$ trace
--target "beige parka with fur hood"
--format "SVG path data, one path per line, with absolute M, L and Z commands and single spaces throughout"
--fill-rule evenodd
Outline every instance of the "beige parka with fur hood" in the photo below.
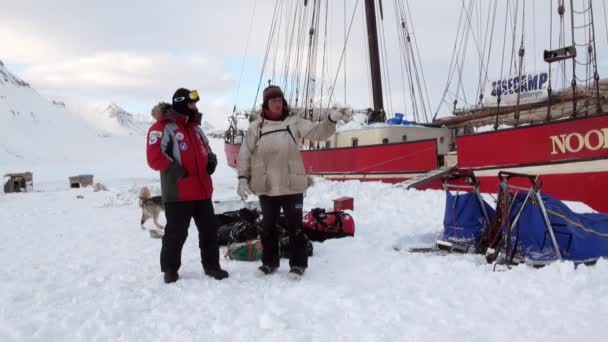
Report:
M 301 140 L 323 141 L 335 133 L 336 123 L 327 118 L 319 122 L 312 122 L 295 115 L 290 115 L 281 121 L 268 120 L 261 115 L 253 121 L 247 131 L 239 152 L 237 162 L 238 177 L 249 179 L 249 185 L 252 192 L 257 195 L 278 196 L 282 195 L 297 194 L 305 192 L 309 185 L 308 177 L 305 171 L 299 149 Z

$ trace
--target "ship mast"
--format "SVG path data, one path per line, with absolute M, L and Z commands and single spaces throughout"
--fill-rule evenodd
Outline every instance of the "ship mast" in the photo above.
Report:
M 377 28 L 375 6 L 375 0 L 365 0 L 365 10 L 367 27 L 371 77 L 372 84 L 373 104 L 373 110 L 369 118 L 369 122 L 383 122 L 387 119 L 384 110 L 382 89 L 380 60 L 379 53 Z

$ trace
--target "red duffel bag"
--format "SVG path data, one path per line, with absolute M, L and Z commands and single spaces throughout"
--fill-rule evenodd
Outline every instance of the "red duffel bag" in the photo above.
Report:
M 342 211 L 332 212 L 325 212 L 325 210 L 320 208 L 315 208 L 305 214 L 303 220 L 304 230 L 311 241 L 323 241 L 327 239 L 338 238 L 349 236 L 354 236 L 355 230 L 355 224 L 351 215 Z

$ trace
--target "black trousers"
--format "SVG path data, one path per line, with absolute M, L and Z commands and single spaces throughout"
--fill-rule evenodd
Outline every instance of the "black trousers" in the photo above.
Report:
M 161 272 L 174 271 L 178 271 L 181 265 L 181 259 L 182 249 L 188 235 L 188 230 L 192 217 L 194 220 L 199 234 L 199 245 L 202 265 L 205 270 L 215 269 L 220 267 L 219 262 L 219 249 L 217 241 L 217 224 L 214 212 L 212 201 L 210 200 L 199 201 L 177 202 L 165 203 L 165 211 L 167 222 L 162 242 L 160 257 Z
M 262 210 L 263 219 L 262 223 L 263 229 L 261 241 L 263 248 L 263 255 L 262 260 L 263 264 L 274 267 L 278 267 L 280 258 L 279 251 L 279 232 L 276 225 L 278 219 L 282 208 L 288 222 L 288 226 L 291 251 L 289 263 L 290 267 L 298 266 L 306 268 L 308 266 L 306 250 L 306 239 L 304 235 L 302 219 L 302 214 L 303 194 L 293 194 L 295 195 L 273 196 L 259 196 L 260 205 Z

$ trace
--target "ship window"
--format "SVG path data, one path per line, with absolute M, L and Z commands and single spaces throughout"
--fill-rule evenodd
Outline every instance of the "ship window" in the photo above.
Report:
M 440 145 L 441 144 L 443 144 L 445 140 L 443 136 L 439 138 Z
M 331 148 L 331 142 L 330 141 L 326 141 L 325 144 L 325 148 Z
M 406 142 L 407 140 L 407 135 L 403 135 L 402 138 L 402 142 Z
M 352 138 L 352 147 L 357 147 L 358 145 L 358 138 Z
M 389 139 L 387 138 L 383 138 L 382 140 L 382 144 L 388 144 L 389 143 Z

